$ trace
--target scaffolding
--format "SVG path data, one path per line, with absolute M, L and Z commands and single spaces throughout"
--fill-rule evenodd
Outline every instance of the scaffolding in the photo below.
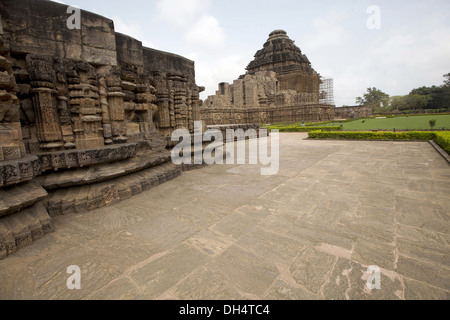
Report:
M 334 98 L 333 79 L 331 78 L 327 78 L 321 77 L 321 79 L 322 83 L 320 84 L 319 93 L 319 102 L 322 104 L 327 104 L 334 105 Z

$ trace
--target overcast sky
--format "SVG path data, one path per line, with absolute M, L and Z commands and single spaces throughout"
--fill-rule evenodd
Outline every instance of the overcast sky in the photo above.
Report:
M 245 68 L 252 59 L 257 50 L 261 49 L 270 32 L 276 29 L 283 29 L 309 59 L 314 69 L 322 75 L 334 79 L 334 97 L 337 106 L 355 104 L 355 97 L 362 95 L 368 87 L 376 87 L 392 96 L 408 94 L 412 89 L 422 86 L 441 85 L 443 81 L 443 74 L 450 72 L 450 0 L 381 1 L 350 0 L 346 1 L 249 0 L 64 0 L 59 1 L 94 12 L 114 20 L 115 29 L 143 42 L 144 46 L 179 54 L 195 61 L 197 84 L 206 87 L 201 99 L 215 93 L 219 82 L 231 82 L 246 72 Z M 372 5 L 379 7 L 379 28 L 368 28 L 368 24 L 376 27 L 375 12 L 367 9 Z

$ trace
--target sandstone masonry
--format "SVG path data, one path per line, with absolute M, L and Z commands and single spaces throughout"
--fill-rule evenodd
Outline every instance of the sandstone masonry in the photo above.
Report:
M 178 55 L 143 47 L 140 41 L 114 31 L 114 21 L 81 9 L 80 29 L 67 28 L 68 6 L 45 0 L 2 0 L 0 4 L 0 258 L 7 256 L 19 248 L 52 231 L 51 216 L 93 209 L 114 203 L 180 175 L 182 168 L 172 165 L 167 148 L 172 130 L 184 128 L 194 132 L 194 120 L 200 120 L 200 93 L 204 88 L 196 86 L 194 62 Z

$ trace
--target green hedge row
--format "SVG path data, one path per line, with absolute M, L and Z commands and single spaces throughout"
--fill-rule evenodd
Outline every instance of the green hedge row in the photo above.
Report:
M 273 129 L 278 129 L 280 133 L 281 132 L 302 132 L 321 131 L 338 131 L 343 129 L 339 126 L 325 126 L 303 127 L 292 126 L 288 127 L 279 127 L 281 128 L 274 127 L 270 127 L 271 131 Z
M 438 145 L 450 155 L 450 131 L 445 131 L 447 132 L 436 132 L 435 134 L 436 136 L 434 140 Z
M 423 131 L 394 132 L 383 132 L 339 131 L 324 132 L 320 131 L 313 131 L 308 133 L 309 138 L 324 139 L 339 139 L 362 140 L 433 140 L 450 155 L 450 131 L 441 132 Z
M 317 131 L 308 133 L 310 138 L 327 139 L 343 139 L 366 140 L 433 140 L 435 137 L 435 132 L 423 132 L 419 131 L 399 132 L 382 132 L 342 131 L 323 132 Z
M 275 129 L 286 127 L 303 127 L 302 123 L 300 122 L 296 122 L 294 123 L 275 123 L 267 125 L 265 126 Z M 304 123 L 304 126 L 309 127 L 313 127 L 322 126 L 329 123 L 333 122 L 334 123 L 338 122 L 339 123 L 347 121 L 345 120 L 327 120 L 329 121 L 313 122 L 308 122 Z M 352 122 L 355 119 L 351 119 Z

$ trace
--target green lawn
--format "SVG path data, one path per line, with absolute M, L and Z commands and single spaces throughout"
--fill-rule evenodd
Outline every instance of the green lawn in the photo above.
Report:
M 333 122 L 326 124 L 328 126 L 343 125 L 343 130 L 394 130 L 392 129 L 401 130 L 413 130 L 430 129 L 429 120 L 433 119 L 437 120 L 434 129 L 450 129 L 450 115 L 424 115 L 422 116 L 400 116 L 392 118 L 376 119 L 377 118 L 361 119 L 353 121 L 341 123 L 337 122 Z

